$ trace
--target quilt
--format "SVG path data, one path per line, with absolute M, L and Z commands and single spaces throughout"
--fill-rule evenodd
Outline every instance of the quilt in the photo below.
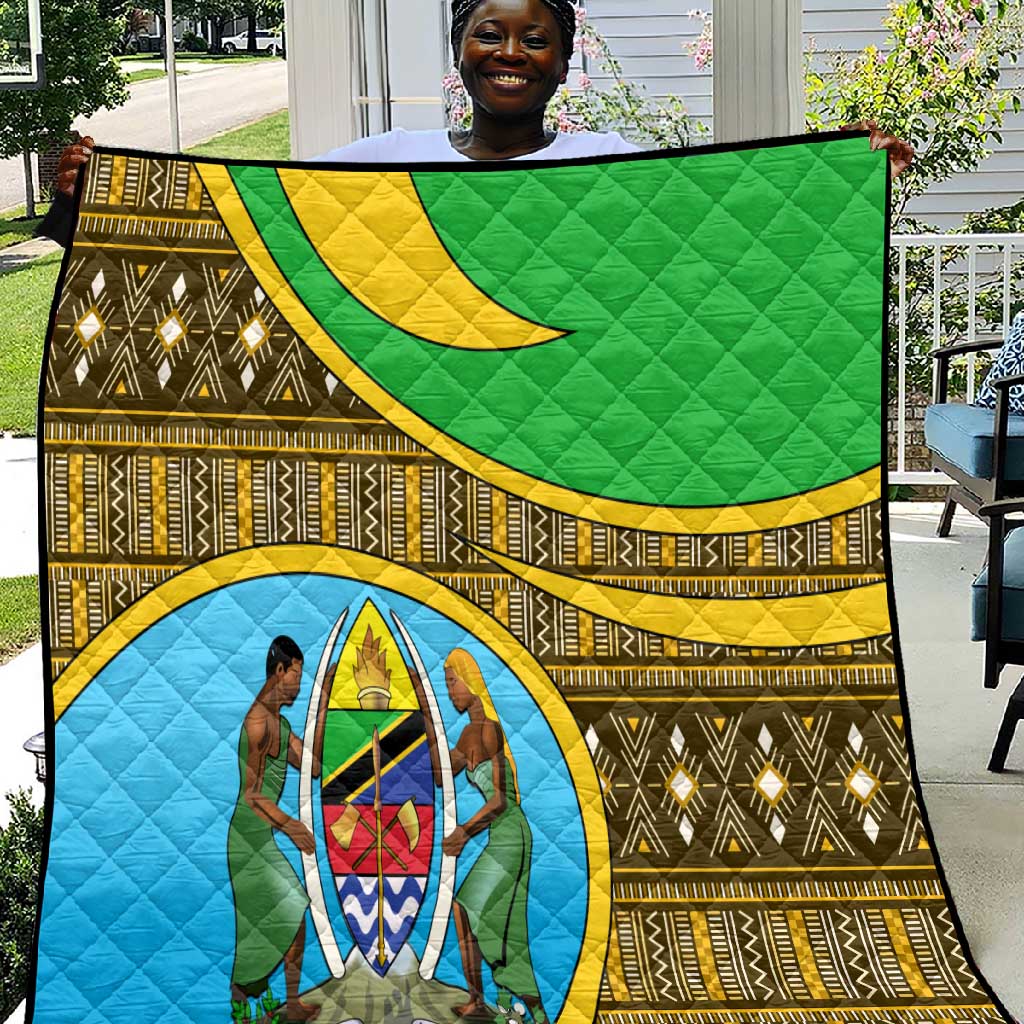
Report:
M 883 417 L 889 188 L 886 158 L 858 132 L 556 163 L 393 166 L 235 163 L 98 149 L 78 181 L 76 235 L 64 259 L 49 331 L 40 418 L 48 669 L 48 844 L 28 1020 L 37 1024 L 523 1022 L 573 1024 L 990 1024 L 1009 1019 L 973 966 L 934 851 L 910 752 L 886 539 Z

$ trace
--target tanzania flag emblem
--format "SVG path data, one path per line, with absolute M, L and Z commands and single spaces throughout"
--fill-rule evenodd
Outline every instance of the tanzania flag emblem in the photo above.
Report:
M 430 869 L 434 819 L 434 771 L 426 724 L 417 685 L 395 639 L 375 605 L 367 601 L 349 632 L 329 692 L 324 736 L 321 802 L 330 866 L 345 923 L 368 962 L 383 977 L 410 934 L 422 904 Z

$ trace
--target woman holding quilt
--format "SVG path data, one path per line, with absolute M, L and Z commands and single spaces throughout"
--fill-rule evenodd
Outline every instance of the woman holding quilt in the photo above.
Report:
M 404 165 L 426 162 L 451 162 L 505 160 L 566 159 L 640 151 L 616 132 L 557 132 L 544 127 L 545 109 L 560 85 L 567 80 L 576 31 L 576 4 L 570 0 L 452 0 L 451 43 L 456 64 L 473 106 L 472 128 L 462 132 L 445 130 L 409 131 L 399 128 L 340 147 L 318 158 L 316 162 L 389 163 Z M 66 245 L 71 238 L 71 201 L 78 167 L 89 159 L 94 141 L 88 137 L 64 150 L 58 169 L 58 198 L 38 231 Z M 871 149 L 888 149 L 893 178 L 910 165 L 914 152 L 910 145 L 883 131 L 873 121 L 861 121 L 843 127 L 853 130 L 871 130 Z

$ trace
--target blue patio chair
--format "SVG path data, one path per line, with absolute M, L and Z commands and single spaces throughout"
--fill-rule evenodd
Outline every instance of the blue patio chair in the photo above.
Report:
M 985 639 L 984 687 L 996 688 L 1001 670 L 1007 664 L 1024 665 L 1024 609 L 1004 601 L 1004 568 L 1020 575 L 1024 580 L 1024 535 L 1009 543 L 1006 517 L 1015 512 L 1024 512 L 1024 415 L 1011 410 L 1011 400 L 1018 408 L 1024 394 L 1024 372 L 1002 373 L 1008 367 L 1024 368 L 1024 313 L 1018 314 L 1014 320 L 1000 354 L 979 395 L 979 402 L 989 398 L 994 408 L 948 401 L 949 362 L 954 356 L 996 348 L 1000 343 L 989 340 L 940 348 L 931 353 L 936 362 L 934 400 L 925 415 L 925 441 L 932 453 L 933 466 L 954 479 L 937 531 L 939 536 L 948 536 L 957 504 L 988 522 L 989 536 L 987 567 L 975 586 L 984 590 L 984 617 L 975 614 L 975 639 Z

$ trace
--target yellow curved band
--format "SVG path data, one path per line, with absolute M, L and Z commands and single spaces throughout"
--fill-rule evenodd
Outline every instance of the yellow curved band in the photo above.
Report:
M 471 281 L 448 253 L 428 216 L 408 172 L 357 172 L 292 169 L 279 170 L 280 181 L 302 228 L 336 279 L 366 307 L 384 320 L 419 338 L 457 348 L 488 350 L 530 347 L 564 336 L 565 332 L 530 322 L 497 303 Z
M 771 598 L 718 598 L 673 596 L 636 591 L 542 569 L 467 541 L 468 545 L 512 575 L 541 590 L 587 612 L 634 628 L 689 641 L 743 647 L 802 647 L 847 643 L 891 632 L 886 583 L 877 583 L 838 591 Z
M 592 1024 L 597 1007 L 610 927 L 612 889 L 609 841 L 598 776 L 573 715 L 543 668 L 511 633 L 466 599 L 427 576 L 371 555 L 335 547 L 296 544 L 249 549 L 231 553 L 194 567 L 150 590 L 103 629 L 79 654 L 54 685 L 55 716 L 58 720 L 107 664 L 149 627 L 190 601 L 228 585 L 262 577 L 293 573 L 314 574 L 369 582 L 420 601 L 460 625 L 496 653 L 521 682 L 544 715 L 565 758 L 578 799 L 587 850 L 589 888 L 587 913 L 579 959 L 557 1024 Z
M 341 350 L 300 300 L 269 253 L 224 165 L 199 163 L 195 165 L 229 233 L 263 290 L 292 328 L 339 380 L 395 427 L 438 456 L 495 487 L 564 514 L 626 528 L 670 534 L 734 534 L 782 528 L 834 516 L 881 498 L 881 465 L 834 484 L 789 497 L 755 503 L 714 507 L 675 507 L 646 505 L 583 494 L 520 472 L 462 444 L 421 417 L 381 387 Z M 376 180 L 373 174 L 366 172 L 367 180 Z

